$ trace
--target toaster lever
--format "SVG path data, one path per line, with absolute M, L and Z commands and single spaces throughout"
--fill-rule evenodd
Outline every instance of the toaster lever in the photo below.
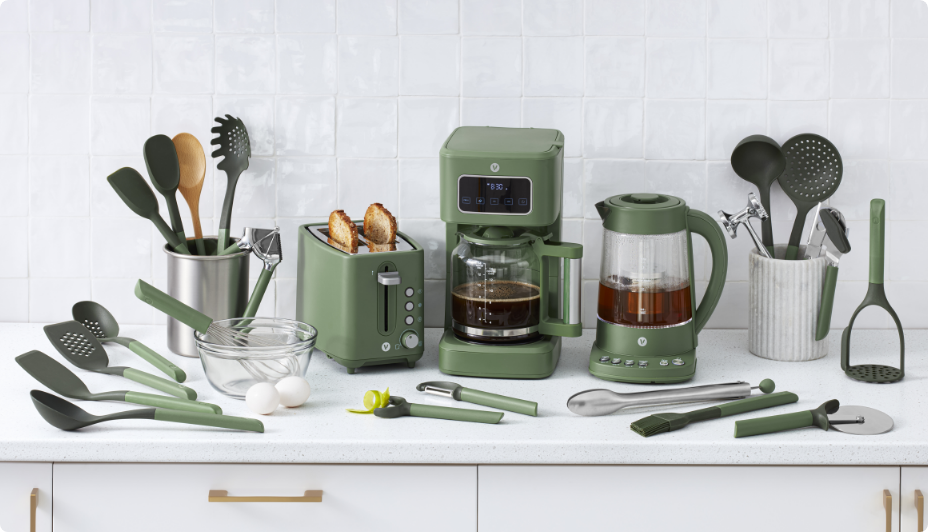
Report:
M 377 282 L 385 286 L 395 285 L 399 285 L 401 282 L 401 277 L 399 272 L 378 272 L 377 277 Z

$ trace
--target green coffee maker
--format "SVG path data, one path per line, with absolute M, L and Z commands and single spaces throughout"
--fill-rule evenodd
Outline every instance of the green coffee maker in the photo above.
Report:
M 718 303 L 726 279 L 728 260 L 726 239 L 716 220 L 705 213 L 689 208 L 683 199 L 663 194 L 624 194 L 611 197 L 595 205 L 603 221 L 603 244 L 598 297 L 596 339 L 590 356 L 589 369 L 593 375 L 606 380 L 635 383 L 677 383 L 689 380 L 695 374 L 697 334 L 705 325 Z M 712 269 L 705 295 L 694 313 L 695 289 L 691 232 L 698 234 L 708 242 L 712 258 Z
M 582 245 L 561 242 L 564 135 L 558 130 L 481 127 L 461 127 L 452 132 L 440 150 L 440 214 L 446 225 L 446 284 L 445 331 L 439 345 L 439 366 L 442 373 L 479 377 L 538 379 L 552 375 L 558 363 L 562 337 L 581 336 L 580 305 Z

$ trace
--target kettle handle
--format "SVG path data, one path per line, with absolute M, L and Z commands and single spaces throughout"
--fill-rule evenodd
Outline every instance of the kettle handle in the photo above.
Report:
M 727 245 L 724 234 L 715 219 L 701 211 L 689 209 L 687 215 L 688 226 L 691 232 L 698 234 L 706 240 L 709 246 L 712 259 L 712 270 L 706 291 L 695 312 L 695 329 L 697 333 L 704 327 L 719 302 L 726 280 L 728 265 L 728 256 Z
M 541 259 L 541 280 L 540 315 L 539 332 L 544 335 L 548 335 L 564 337 L 579 337 L 582 333 L 582 324 L 580 320 L 581 268 L 581 262 L 583 249 L 581 244 L 562 242 L 546 242 L 541 238 L 536 238 L 532 245 L 535 252 Z M 564 314 L 563 319 L 549 317 L 548 291 L 549 265 L 542 257 L 557 257 L 562 261 L 564 268 L 563 290 L 564 298 Z

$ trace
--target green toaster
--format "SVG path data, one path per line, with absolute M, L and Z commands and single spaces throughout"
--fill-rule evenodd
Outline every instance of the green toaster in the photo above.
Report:
M 401 232 L 397 232 L 395 245 L 368 245 L 362 229 L 363 220 L 354 220 L 360 232 L 358 251 L 353 253 L 329 239 L 327 223 L 302 225 L 298 230 L 299 240 L 296 319 L 316 327 L 318 334 L 315 347 L 346 368 L 351 375 L 360 367 L 404 362 L 411 369 L 424 353 L 424 250 L 416 241 Z

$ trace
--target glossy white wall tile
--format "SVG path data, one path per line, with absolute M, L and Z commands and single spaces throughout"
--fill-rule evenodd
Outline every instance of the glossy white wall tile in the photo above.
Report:
M 797 133 L 814 132 L 832 139 L 844 159 L 844 184 L 830 201 L 850 220 L 852 252 L 843 257 L 834 323 L 845 321 L 866 290 L 870 198 L 887 199 L 887 291 L 908 326 L 928 327 L 928 317 L 917 302 L 928 290 L 926 256 L 911 238 L 928 230 L 928 216 L 918 201 L 928 190 L 928 9 L 924 0 L 6 0 L 0 4 L 0 113 L 0 216 L 11 230 L 10 244 L 0 256 L 1 321 L 51 321 L 65 318 L 73 301 L 92 297 L 104 303 L 125 323 L 163 323 L 162 317 L 130 296 L 134 279 L 145 278 L 163 286 L 166 276 L 162 236 L 119 201 L 105 177 L 125 165 L 146 173 L 140 147 L 151 134 L 193 133 L 209 155 L 214 116 L 240 116 L 249 130 L 253 159 L 239 182 L 232 223 L 234 234 L 245 225 L 280 225 L 286 250 L 262 309 L 292 318 L 296 299 L 296 237 L 299 225 L 324 221 L 333 209 L 342 208 L 357 220 L 371 202 L 383 202 L 398 218 L 401 227 L 426 247 L 427 303 L 437 309 L 444 303 L 444 227 L 439 220 L 438 149 L 457 125 L 558 128 L 566 135 L 563 198 L 564 237 L 585 244 L 583 323 L 593 327 L 602 235 L 595 202 L 624 191 L 675 193 L 708 213 L 739 210 L 752 187 L 731 171 L 730 151 L 746 135 L 764 133 L 781 143 Z M 709 327 L 745 327 L 748 236 L 740 233 L 730 244 L 725 309 L 712 318 Z M 214 235 L 227 177 L 209 160 L 200 206 L 205 233 Z M 771 208 L 777 240 L 786 240 L 796 209 L 776 185 Z M 697 288 L 703 291 L 710 264 L 705 244 L 694 238 Z M 888 320 L 873 315 L 872 326 L 890 326 Z M 190 224 L 185 202 L 180 201 L 183 219 Z M 441 325 L 438 311 L 428 325 Z

